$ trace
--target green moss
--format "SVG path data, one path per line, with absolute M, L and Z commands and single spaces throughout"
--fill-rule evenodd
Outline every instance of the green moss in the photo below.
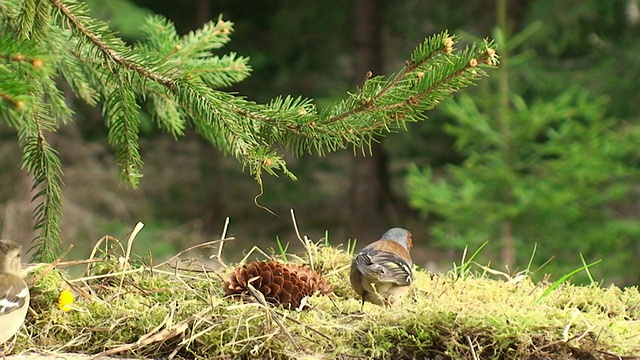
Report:
M 348 277 L 350 258 L 343 250 L 322 246 L 311 246 L 306 254 L 291 255 L 287 258 L 298 264 L 308 264 L 311 257 L 314 268 L 326 277 L 334 289 L 333 296 L 314 296 L 309 298 L 310 310 L 292 311 L 224 298 L 224 279 L 233 271 L 232 267 L 215 270 L 200 266 L 197 270 L 154 269 L 135 263 L 128 264 L 125 272 L 116 257 L 106 257 L 93 266 L 84 278 L 68 278 L 68 273 L 42 266 L 31 270 L 32 311 L 27 321 L 30 337 L 19 337 L 18 349 L 36 349 L 94 354 L 148 338 L 157 338 L 126 354 L 144 357 L 164 357 L 176 351 L 179 356 L 190 358 L 300 358 L 320 355 L 324 358 L 359 357 L 386 359 L 407 359 L 439 356 L 444 359 L 472 358 L 495 359 L 559 358 L 589 354 L 596 358 L 603 352 L 625 355 L 639 355 L 638 336 L 640 329 L 640 295 L 637 288 L 561 285 L 537 305 L 533 305 L 550 284 L 532 282 L 527 276 L 506 281 L 468 272 L 463 279 L 450 274 L 434 275 L 416 268 L 416 280 L 402 306 L 384 307 L 366 304 L 360 313 L 361 303 L 350 287 Z M 63 312 L 56 307 L 60 290 L 70 284 L 77 295 L 71 312 Z

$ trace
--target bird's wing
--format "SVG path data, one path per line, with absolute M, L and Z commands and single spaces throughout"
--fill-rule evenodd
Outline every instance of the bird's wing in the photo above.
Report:
M 23 307 L 29 296 L 29 290 L 23 280 L 16 276 L 5 274 L 0 274 L 0 316 L 6 315 Z
M 410 265 L 400 257 L 391 253 L 374 250 L 367 250 L 359 253 L 353 260 L 356 267 L 365 277 L 373 277 L 379 282 L 388 282 L 403 286 L 411 284 L 413 278 L 413 274 Z

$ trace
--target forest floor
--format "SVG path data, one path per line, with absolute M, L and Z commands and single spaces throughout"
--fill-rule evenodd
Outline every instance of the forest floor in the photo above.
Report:
M 6 359 L 11 360 L 95 360 L 128 360 L 128 358 L 124 358 L 120 357 L 117 358 L 113 357 L 104 357 L 96 358 L 93 355 L 75 354 L 68 353 L 52 354 L 26 353 L 24 354 L 7 356 Z M 137 358 L 131 358 L 132 360 Z
M 597 284 L 577 286 L 570 283 L 571 276 L 561 277 L 561 281 L 533 281 L 527 271 L 508 274 L 474 263 L 475 253 L 447 272 L 435 274 L 415 267 L 415 280 L 402 306 L 390 308 L 361 303 L 349 285 L 349 270 L 353 249 L 342 249 L 304 239 L 305 251 L 297 254 L 251 248 L 239 264 L 211 266 L 213 260 L 191 256 L 203 247 L 218 247 L 225 242 L 211 241 L 182 251 L 166 261 L 155 264 L 149 259 L 133 258 L 128 250 L 135 236 L 135 230 L 127 242 L 109 238 L 97 245 L 90 259 L 30 266 L 27 277 L 31 291 L 31 309 L 25 325 L 26 332 L 18 336 L 9 359 L 88 359 L 96 355 L 135 358 L 173 358 L 351 359 L 356 358 L 389 359 L 431 358 L 436 359 L 638 359 L 640 355 L 640 293 L 637 287 L 622 288 Z M 305 288 L 326 282 L 330 285 L 330 295 L 299 296 Z M 277 265 L 262 266 L 257 276 L 249 270 L 258 258 Z M 232 282 L 242 285 L 235 300 L 227 295 Z M 281 291 L 279 297 L 263 296 L 268 289 Z M 82 271 L 68 271 L 72 267 L 80 267 Z

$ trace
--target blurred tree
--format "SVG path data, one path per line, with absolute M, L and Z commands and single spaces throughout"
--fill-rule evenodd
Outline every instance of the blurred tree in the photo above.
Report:
M 85 3 L 71 0 L 13 0 L 0 3 L 0 118 L 17 131 L 18 140 L 23 149 L 23 165 L 34 178 L 34 188 L 41 189 L 34 197 L 42 202 L 35 209 L 36 228 L 42 230 L 35 242 L 35 260 L 48 262 L 57 256 L 59 241 L 59 218 L 62 206 L 62 167 L 56 150 L 50 146 L 47 136 L 72 118 L 72 112 L 56 82 L 59 75 L 80 100 L 101 107 L 122 180 L 135 188 L 139 183 L 143 164 L 139 149 L 139 135 L 142 106 L 148 111 L 157 127 L 177 138 L 183 136 L 188 125 L 214 146 L 241 161 L 261 186 L 263 171 L 274 175 L 279 172 L 294 179 L 279 148 L 283 147 L 298 156 L 307 153 L 322 154 L 351 146 L 358 150 L 370 146 L 373 138 L 402 127 L 405 123 L 424 120 L 424 113 L 461 88 L 473 83 L 485 74 L 477 65 L 496 64 L 495 51 L 488 42 L 454 53 L 455 39 L 445 32 L 425 40 L 413 53 L 403 69 L 388 78 L 378 76 L 367 79 L 360 89 L 346 98 L 318 112 L 314 103 L 302 97 L 277 97 L 264 106 L 220 89 L 241 81 L 249 75 L 247 59 L 232 53 L 214 57 L 212 51 L 226 45 L 233 29 L 232 23 L 218 19 L 180 38 L 172 22 L 158 16 L 149 17 L 141 29 L 142 39 L 131 47 L 111 31 L 105 23 L 90 17 Z
M 377 139 L 369 149 L 370 153 L 357 154 L 351 159 L 349 217 L 350 233 L 357 234 L 362 239 L 375 239 L 385 226 L 383 219 L 385 204 L 389 203 L 390 196 L 386 156 L 381 143 Z M 357 81 L 362 81 L 369 74 L 381 74 L 383 69 L 382 40 L 381 36 L 382 26 L 381 14 L 382 10 L 380 0 L 356 0 L 353 5 L 353 19 L 354 61 L 354 73 Z
M 631 274 L 635 260 L 636 239 L 640 234 L 640 224 L 633 220 L 637 214 L 631 209 L 640 199 L 635 188 L 638 175 L 636 150 L 640 131 L 637 127 L 625 125 L 605 115 L 607 100 L 590 96 L 587 91 L 575 86 L 561 92 L 551 99 L 529 96 L 528 100 L 519 94 L 530 86 L 514 80 L 517 76 L 543 71 L 535 68 L 527 52 L 516 53 L 516 49 L 541 27 L 536 22 L 510 38 L 502 30 L 506 25 L 506 0 L 499 0 L 499 24 L 496 35 L 502 54 L 499 76 L 482 85 L 476 95 L 463 94 L 453 101 L 444 104 L 443 109 L 454 121 L 445 126 L 445 131 L 456 138 L 456 150 L 466 157 L 461 164 L 448 166 L 441 171 L 413 166 L 407 179 L 410 203 L 425 214 L 441 220 L 431 227 L 431 234 L 442 245 L 459 249 L 489 240 L 500 255 L 501 263 L 513 269 L 515 264 L 525 264 L 535 244 L 539 244 L 534 264 L 540 264 L 553 257 L 563 259 L 551 267 L 561 272 L 567 272 L 579 264 L 579 252 L 589 258 L 607 258 L 594 272 L 598 274 Z
M 525 19 L 527 23 L 540 22 L 544 24 L 528 41 L 528 48 L 537 55 L 532 61 L 536 68 L 544 70 L 522 74 L 522 80 L 531 85 L 530 91 L 536 91 L 540 93 L 556 93 L 566 88 L 567 84 L 581 84 L 596 94 L 603 94 L 610 98 L 609 113 L 619 119 L 638 121 L 638 112 L 636 104 L 640 102 L 640 93 L 636 79 L 640 77 L 640 59 L 637 55 L 640 50 L 640 19 L 637 0 L 612 0 L 608 1 L 590 0 L 581 1 L 575 0 L 560 1 L 546 0 L 536 0 L 531 3 Z

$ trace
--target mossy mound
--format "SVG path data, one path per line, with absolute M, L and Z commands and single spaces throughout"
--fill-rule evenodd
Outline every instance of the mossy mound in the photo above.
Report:
M 201 261 L 186 260 L 155 266 L 129 260 L 127 256 L 115 254 L 112 249 L 77 266 L 88 267 L 82 276 L 71 278 L 68 273 L 48 264 L 33 267 L 28 278 L 32 284 L 32 309 L 26 322 L 27 336 L 19 336 L 13 351 L 72 352 L 87 354 L 114 354 L 146 358 L 180 357 L 185 358 L 287 358 L 466 359 L 603 359 L 640 354 L 640 295 L 637 288 L 560 285 L 549 294 L 545 294 L 551 283 L 533 283 L 527 275 L 497 279 L 468 271 L 434 275 L 416 268 L 416 281 L 402 307 L 382 307 L 366 304 L 360 313 L 361 303 L 349 286 L 348 274 L 351 256 L 342 250 L 324 245 L 310 245 L 304 254 L 273 257 L 280 261 L 310 265 L 328 280 L 334 292 L 331 296 L 316 295 L 308 298 L 306 310 L 288 310 L 250 299 L 240 302 L 224 297 L 225 280 L 235 267 L 229 266 L 215 269 Z M 61 289 L 69 289 L 75 293 L 75 301 L 66 312 L 57 307 Z

